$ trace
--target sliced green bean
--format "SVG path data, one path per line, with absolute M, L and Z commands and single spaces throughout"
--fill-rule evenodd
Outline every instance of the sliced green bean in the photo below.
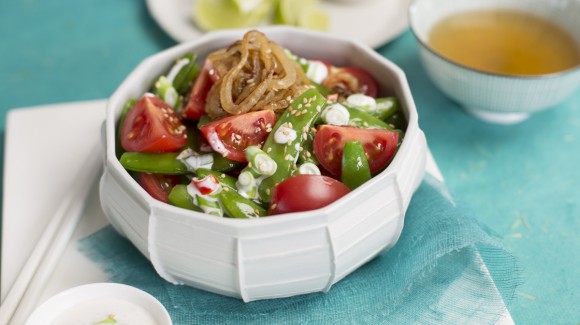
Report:
M 174 175 L 182 175 L 188 173 L 188 168 L 176 157 L 180 154 L 178 152 L 164 153 L 152 153 L 130 152 L 124 152 L 120 158 L 120 162 L 125 169 L 136 172 L 155 173 Z
M 319 166 L 319 162 L 314 154 L 313 147 L 314 138 L 316 130 L 315 128 L 311 127 L 311 130 L 307 134 L 307 139 L 303 142 L 301 151 L 299 155 L 298 162 L 300 164 L 308 163 L 312 163 Z
M 400 111 L 400 104 L 399 100 L 395 97 L 385 97 L 376 99 L 376 106 L 374 110 L 369 113 L 382 120 L 385 121 L 391 116 L 396 113 Z
M 225 188 L 219 193 L 219 197 L 226 214 L 227 215 L 234 218 L 255 218 L 265 216 L 267 215 L 267 210 L 255 202 L 242 196 L 238 192 L 230 190 L 226 190 Z
M 368 161 L 366 157 L 364 149 L 362 145 L 359 141 L 347 141 L 344 146 L 342 158 L 342 164 L 341 179 L 344 184 L 352 190 L 358 187 L 367 181 L 371 179 L 371 173 Z
M 175 76 L 173 80 L 173 86 L 180 95 L 184 95 L 188 92 L 192 85 L 199 71 L 199 67 L 196 62 L 197 55 L 189 53 L 191 54 L 186 54 L 179 60 L 187 59 L 188 63 L 183 66 Z
M 269 135 L 264 144 L 263 149 L 277 164 L 276 172 L 271 176 L 264 179 L 259 186 L 259 195 L 262 201 L 269 202 L 271 197 L 271 192 L 274 186 L 291 175 L 293 169 L 295 169 L 299 154 L 303 147 L 303 143 L 307 139 L 311 126 L 318 117 L 322 109 L 326 103 L 326 100 L 316 89 L 310 88 L 295 99 L 278 120 L 272 131 Z
M 239 170 L 239 168 L 245 163 L 238 162 L 227 158 L 216 152 L 213 152 L 213 163 L 211 169 L 220 172 L 230 172 L 235 170 Z
M 203 212 L 194 202 L 193 198 L 189 194 L 187 190 L 187 185 L 182 184 L 178 184 L 173 187 L 168 196 L 168 202 L 173 205 L 182 208 L 199 212 Z

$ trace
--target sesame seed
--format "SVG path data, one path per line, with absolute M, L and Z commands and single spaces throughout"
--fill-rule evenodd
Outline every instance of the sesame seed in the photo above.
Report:
M 240 134 L 236 134 L 234 135 L 237 140 L 241 140 L 242 136 Z
M 285 156 L 285 160 L 289 160 L 288 161 L 292 160 L 292 158 L 290 154 L 288 154 Z
M 272 149 L 270 146 L 269 148 L 267 148 L 266 152 L 269 153 L 273 150 Z
M 305 110 L 302 111 L 301 114 L 306 114 L 307 112 L 306 108 Z
M 298 104 L 297 109 L 301 109 L 302 108 L 302 104 Z
M 311 107 L 311 103 L 308 103 L 303 106 L 307 107 Z
M 223 173 L 219 176 L 221 176 L 221 178 L 225 178 L 227 176 Z
M 269 188 L 265 190 L 266 194 L 269 195 L 271 194 L 271 190 Z M 274 206 L 275 208 L 275 203 Z
M 271 209 L 274 210 L 276 208 L 277 204 L 275 203 L 271 205 Z
M 228 187 L 224 187 L 223 190 L 227 192 L 230 190 Z
M 248 167 L 251 168 L 252 168 L 252 163 L 250 162 L 248 162 Z
M 311 157 L 311 153 L 309 151 L 305 151 L 307 152 L 305 153 L 307 158 L 310 158 Z
M 303 103 L 307 103 L 309 101 L 305 98 L 303 98 Z

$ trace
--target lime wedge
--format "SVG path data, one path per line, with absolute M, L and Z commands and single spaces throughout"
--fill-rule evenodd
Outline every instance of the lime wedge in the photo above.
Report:
M 306 28 L 324 31 L 328 30 L 329 20 L 327 13 L 318 7 L 318 0 L 279 0 L 274 13 L 274 22 L 278 24 L 285 24 L 298 26 Z
M 317 0 L 279 0 L 275 12 L 274 21 L 279 24 L 297 25 L 298 23 L 299 17 L 303 12 L 307 12 L 313 9 L 317 5 Z
M 198 26 L 202 29 L 207 31 L 219 29 L 238 28 L 243 28 L 256 26 L 266 19 L 272 8 L 272 0 L 261 1 L 249 12 L 241 12 L 242 7 L 244 7 L 243 0 L 197 0 L 193 9 L 193 18 Z
M 297 25 L 305 28 L 322 31 L 327 31 L 329 28 L 329 20 L 328 16 L 326 12 L 322 10 L 317 8 L 312 9 L 301 13 L 298 17 Z

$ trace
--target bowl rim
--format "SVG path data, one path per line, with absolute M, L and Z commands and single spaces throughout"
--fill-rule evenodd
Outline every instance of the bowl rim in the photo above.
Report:
M 146 74 L 141 71 L 143 67 L 162 58 L 170 53 L 177 53 L 212 41 L 231 37 L 240 33 L 244 33 L 249 29 L 242 29 L 220 30 L 207 33 L 197 39 L 175 45 L 146 57 L 137 64 L 119 85 L 107 101 L 106 117 L 104 130 L 105 152 L 105 165 L 116 173 L 139 199 L 143 201 L 151 211 L 171 211 L 173 215 L 179 215 L 194 219 L 208 225 L 213 224 L 217 226 L 231 226 L 244 229 L 261 225 L 266 226 L 274 224 L 300 222 L 305 219 L 316 220 L 315 223 L 325 223 L 332 217 L 332 213 L 349 203 L 354 193 L 360 193 L 371 184 L 396 176 L 394 170 L 400 166 L 406 152 L 412 152 L 411 144 L 421 131 L 418 122 L 418 114 L 405 73 L 401 68 L 369 47 L 355 40 L 340 37 L 320 32 L 289 26 L 269 26 L 256 29 L 266 34 L 271 33 L 278 36 L 287 34 L 300 36 L 304 35 L 316 38 L 321 38 L 353 46 L 357 51 L 361 51 L 393 73 L 398 81 L 394 87 L 401 89 L 400 100 L 406 104 L 407 130 L 404 138 L 395 155 L 387 167 L 360 187 L 347 193 L 344 197 L 328 205 L 318 209 L 300 212 L 289 213 L 259 218 L 244 219 L 230 218 L 213 218 L 204 213 L 185 209 L 162 202 L 151 197 L 130 175 L 122 166 L 115 153 L 115 126 L 118 119 L 115 114 L 122 106 L 129 88 L 129 81 L 135 82 L 140 75 Z
M 428 45 L 427 41 L 422 39 L 417 31 L 415 17 L 414 15 L 417 10 L 419 2 L 428 0 L 412 0 L 407 13 L 409 24 L 409 28 L 417 42 L 425 49 L 440 59 L 452 65 L 472 72 L 481 74 L 492 77 L 507 79 L 530 80 L 537 80 L 552 79 L 571 75 L 580 72 L 580 62 L 573 67 L 563 70 L 546 74 L 536 75 L 511 74 L 492 72 L 475 68 L 453 60 L 443 55 Z M 580 51 L 580 45 L 576 44 L 578 51 Z M 523 12 L 526 10 L 518 9 L 518 10 Z M 528 14 L 538 16 L 528 12 Z M 567 29 L 566 32 L 570 33 Z

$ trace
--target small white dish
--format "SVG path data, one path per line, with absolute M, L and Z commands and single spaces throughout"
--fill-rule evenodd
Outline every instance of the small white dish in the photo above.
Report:
M 398 0 L 394 1 L 375 0 L 371 1 L 359 1 L 351 4 L 328 1 L 320 1 L 320 7 L 330 15 L 330 34 L 338 36 L 357 40 L 370 47 L 379 47 L 401 34 L 408 27 L 407 14 L 410 0 Z M 147 6 L 152 17 L 170 37 L 179 42 L 191 41 L 201 36 L 204 32 L 198 29 L 192 19 L 192 11 L 196 0 L 146 0 Z
M 114 283 L 93 283 L 72 288 L 64 291 L 52 297 L 35 310 L 26 321 L 25 325 L 90 325 L 104 323 L 128 324 L 151 325 L 171 325 L 172 321 L 166 309 L 158 300 L 146 292 L 131 286 Z
M 558 24 L 572 36 L 580 49 L 580 1 L 505 0 L 414 0 L 409 9 L 409 18 L 411 29 L 419 44 L 420 56 L 427 73 L 440 90 L 463 107 L 465 111 L 484 121 L 501 124 L 512 124 L 520 122 L 537 112 L 554 106 L 568 97 L 580 86 L 580 66 L 556 73 L 541 75 L 508 75 L 485 72 L 456 63 L 439 54 L 428 45 L 429 34 L 433 26 L 446 17 L 463 12 L 484 9 L 502 9 L 523 11 Z

